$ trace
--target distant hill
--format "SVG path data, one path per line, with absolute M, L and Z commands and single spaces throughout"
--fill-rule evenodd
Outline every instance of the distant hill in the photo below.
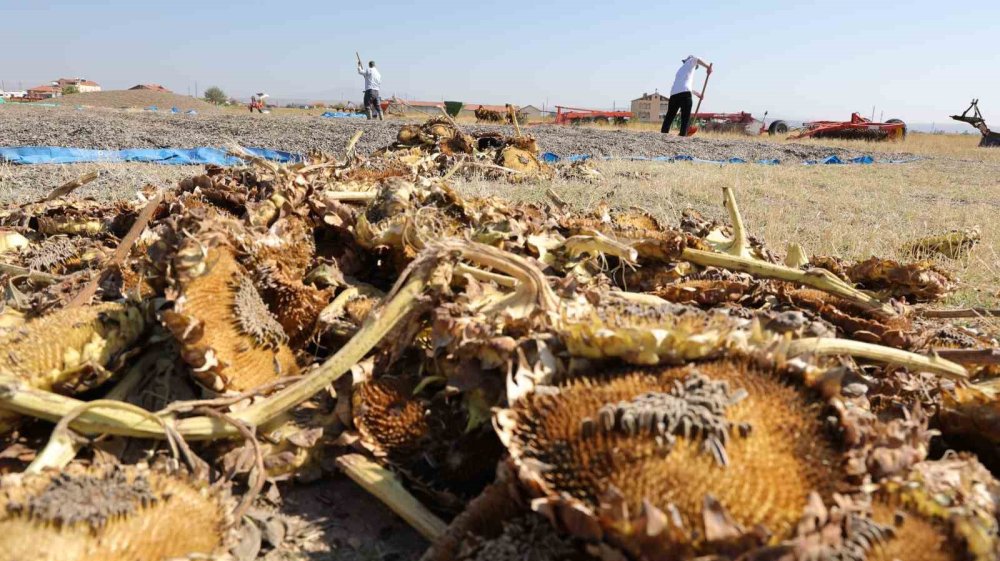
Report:
M 174 107 L 184 111 L 192 109 L 201 112 L 211 112 L 220 110 L 215 106 L 202 100 L 187 96 L 173 93 L 145 90 L 112 90 L 108 91 L 65 95 L 52 101 L 68 106 L 81 105 L 87 106 L 117 108 L 143 108 L 151 106 L 157 106 L 159 110 L 169 110 Z

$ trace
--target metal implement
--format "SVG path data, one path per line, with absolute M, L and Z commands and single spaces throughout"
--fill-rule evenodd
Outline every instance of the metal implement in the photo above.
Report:
M 712 65 L 709 65 L 708 69 L 706 73 L 705 79 L 702 90 L 697 103 L 694 113 L 695 115 L 699 113 L 700 109 L 707 87 L 708 82 L 712 72 Z M 695 125 L 690 125 L 687 132 L 688 136 L 695 134 L 698 129 Z
M 778 134 L 784 134 L 788 132 L 788 125 L 783 120 L 774 120 L 769 125 L 766 123 L 767 113 L 766 111 L 762 120 L 757 120 L 751 113 L 745 112 L 732 113 L 696 112 L 691 117 L 692 121 L 697 123 L 701 130 L 708 132 L 719 132 L 742 133 L 754 135 L 768 134 L 772 136 Z
M 952 119 L 970 124 L 981 132 L 982 137 L 978 147 L 1000 147 L 1000 132 L 991 131 L 987 126 L 978 107 L 978 99 L 973 99 L 969 107 L 960 115 L 951 115 Z M 967 116 L 970 111 L 974 112 L 971 116 Z
M 626 124 L 632 117 L 631 111 L 607 111 L 576 108 L 561 106 L 556 106 L 557 111 L 556 115 L 555 124 L 572 125 L 576 125 L 586 123 L 603 123 Z
M 902 140 L 906 135 L 907 129 L 905 123 L 898 119 L 891 119 L 883 123 L 875 122 L 865 118 L 855 111 L 849 121 L 816 121 L 803 123 L 803 128 L 788 139 L 817 138 L 828 138 L 851 139 L 873 141 Z

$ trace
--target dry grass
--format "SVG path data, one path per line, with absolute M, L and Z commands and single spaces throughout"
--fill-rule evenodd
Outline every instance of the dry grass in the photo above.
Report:
M 718 133 L 699 131 L 696 135 L 705 138 L 746 140 L 752 138 L 763 142 L 778 143 L 797 143 L 809 145 L 838 147 L 875 153 L 904 154 L 912 154 L 930 157 L 943 157 L 988 162 L 1000 164 L 1000 150 L 980 149 L 978 145 L 981 135 L 970 127 L 969 134 L 932 134 L 916 132 L 910 132 L 904 140 L 893 142 L 871 142 L 831 139 L 808 139 L 791 140 L 784 136 L 773 136 L 765 135 L 753 137 L 736 133 Z M 628 130 L 653 132 L 660 131 L 660 124 L 634 121 L 624 127 Z M 590 124 L 585 126 L 606 129 L 619 129 L 623 127 L 609 125 Z M 676 134 L 676 126 L 671 133 Z
M 907 240 L 959 228 L 978 227 L 982 234 L 982 242 L 963 260 L 942 259 L 941 264 L 958 276 L 962 286 L 948 304 L 995 306 L 1000 300 L 1000 201 L 997 197 L 999 165 L 941 158 L 900 165 L 806 166 L 711 165 L 694 163 L 604 162 L 597 165 L 606 178 L 597 183 L 557 180 L 550 185 L 565 201 L 585 209 L 603 200 L 618 206 L 637 206 L 649 210 L 669 224 L 676 224 L 683 209 L 691 207 L 709 217 L 726 220 L 721 203 L 721 187 L 733 185 L 749 228 L 775 250 L 783 251 L 789 242 L 799 242 L 809 254 L 834 255 L 854 260 L 874 255 L 908 260 L 899 247 Z M 543 200 L 547 185 L 528 184 L 510 185 L 474 180 L 459 184 L 461 192 L 478 195 L 496 195 L 523 200 Z

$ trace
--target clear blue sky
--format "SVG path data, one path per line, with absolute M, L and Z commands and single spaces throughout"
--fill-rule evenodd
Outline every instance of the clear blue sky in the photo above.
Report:
M 383 76 L 383 97 L 396 93 L 414 99 L 610 107 L 655 89 L 668 90 L 681 57 L 693 53 L 716 64 L 703 110 L 764 112 L 791 118 L 845 118 L 855 110 L 913 121 L 946 123 L 948 115 L 963 110 L 973 96 L 981 97 L 987 118 L 1000 125 L 1000 57 L 994 41 L 1000 34 L 1000 2 L 994 1 L 688 2 L 645 2 L 637 3 L 424 1 L 420 2 L 188 2 L 105 1 L 92 3 L 0 0 L 1 78 L 8 88 L 37 85 L 62 76 L 83 76 L 111 89 L 154 81 L 181 93 L 215 84 L 238 98 L 263 89 L 276 98 L 360 98 L 361 80 L 354 72 L 354 51 L 377 62 Z

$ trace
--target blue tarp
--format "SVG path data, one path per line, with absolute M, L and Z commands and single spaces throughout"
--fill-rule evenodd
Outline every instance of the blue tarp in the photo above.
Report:
M 367 116 L 365 114 L 357 113 L 352 113 L 337 111 L 327 111 L 322 114 L 321 117 L 328 118 L 363 118 Z
M 725 164 L 744 164 L 749 162 L 739 157 L 733 157 L 723 160 L 713 160 L 698 158 L 688 155 L 678 155 L 674 156 L 660 156 L 654 157 L 634 156 L 619 158 L 605 157 L 606 160 L 619 159 L 637 161 L 647 161 L 670 162 L 686 161 L 700 163 Z M 843 160 L 834 154 L 821 160 L 808 160 L 802 163 L 807 165 L 824 164 L 872 164 L 876 163 L 893 164 L 909 163 L 919 160 L 919 156 L 906 159 L 876 159 L 868 155 Z M 589 154 L 572 154 L 565 157 L 549 152 L 541 154 L 541 161 L 552 163 L 560 161 L 564 159 L 571 162 L 586 160 L 594 157 Z M 780 159 L 761 159 L 753 162 L 760 165 L 780 165 Z
M 0 147 L 0 161 L 5 161 L 15 164 L 55 164 L 105 162 L 139 162 L 178 165 L 198 165 L 211 164 L 229 166 L 243 163 L 240 159 L 228 154 L 226 150 L 209 147 L 186 149 L 142 149 L 102 150 L 56 147 Z M 249 153 L 262 158 L 279 162 L 296 162 L 302 160 L 302 156 L 298 154 L 261 148 L 243 148 Z

